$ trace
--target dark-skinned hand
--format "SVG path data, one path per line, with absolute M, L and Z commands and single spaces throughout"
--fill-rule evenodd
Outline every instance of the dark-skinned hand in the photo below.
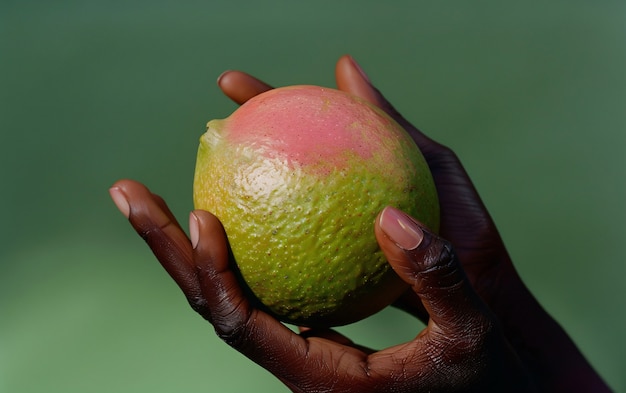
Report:
M 514 268 L 499 233 L 463 167 L 453 151 L 429 138 L 400 115 L 372 84 L 357 63 L 348 55 L 337 62 L 335 75 L 339 89 L 361 97 L 383 109 L 407 130 L 423 152 L 435 180 L 441 207 L 441 226 L 439 236 L 431 232 L 415 219 L 389 206 L 380 212 L 373 229 L 380 246 L 395 272 L 411 287 L 394 305 L 425 321 L 426 327 L 412 340 L 377 352 L 356 344 L 333 330 L 302 329 L 299 335 L 255 306 L 240 285 L 228 246 L 227 235 L 218 219 L 207 211 L 195 210 L 190 215 L 188 237 L 163 200 L 141 184 L 131 180 L 120 180 L 109 189 L 113 200 L 182 291 L 193 308 L 209 322 L 224 341 L 273 374 L 294 392 L 524 392 L 535 391 L 558 392 L 603 392 L 610 391 L 560 326 L 545 312 L 525 286 Z M 240 71 L 227 71 L 217 81 L 224 94 L 239 104 L 271 88 L 268 84 Z

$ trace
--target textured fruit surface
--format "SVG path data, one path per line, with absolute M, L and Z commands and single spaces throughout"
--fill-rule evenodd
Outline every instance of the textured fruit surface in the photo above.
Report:
M 223 222 L 237 266 L 248 287 L 270 312 L 283 321 L 305 326 L 335 326 L 353 322 L 375 313 L 395 300 L 406 288 L 387 263 L 376 241 L 373 229 L 376 216 L 385 205 L 392 205 L 418 218 L 433 230 L 438 230 L 439 212 L 436 193 L 428 167 L 416 145 L 404 130 L 383 112 L 359 99 L 337 90 L 313 86 L 291 86 L 271 90 L 248 101 L 226 119 L 210 121 L 200 141 L 194 183 L 194 203 L 196 208 L 210 211 Z

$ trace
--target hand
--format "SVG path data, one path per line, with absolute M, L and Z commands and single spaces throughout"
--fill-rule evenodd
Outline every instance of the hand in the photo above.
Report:
M 294 391 L 373 392 L 410 392 L 465 388 L 507 391 L 528 391 L 529 378 L 525 370 L 499 330 L 484 304 L 472 290 L 449 244 L 431 233 L 414 220 L 393 208 L 383 210 L 376 221 L 376 236 L 395 271 L 412 286 L 412 290 L 422 298 L 431 318 L 427 328 L 411 342 L 376 352 L 355 345 L 346 338 L 331 330 L 319 331 L 308 330 L 298 335 L 267 314 L 257 309 L 248 301 L 238 283 L 228 251 L 226 234 L 217 218 L 207 212 L 198 210 L 190 214 L 190 240 L 161 199 L 136 182 L 125 180 L 114 184 L 112 195 L 139 234 L 146 240 L 162 264 L 182 289 L 194 309 L 210 322 L 223 340 L 274 374 Z
M 273 373 L 294 391 L 430 391 L 434 390 L 529 391 L 532 384 L 543 390 L 567 389 L 566 381 L 574 379 L 574 391 L 588 386 L 602 392 L 607 388 L 584 360 L 567 336 L 541 308 L 519 279 L 494 225 L 464 170 L 453 152 L 431 140 L 401 117 L 373 86 L 350 57 L 342 57 L 337 64 L 336 75 L 339 88 L 362 97 L 384 109 L 406 128 L 421 148 L 431 168 L 439 193 L 442 212 L 441 236 L 455 245 L 456 254 L 448 242 L 430 232 L 413 219 L 392 208 L 385 209 L 378 218 L 375 229 L 380 244 L 394 270 L 412 287 L 397 305 L 423 319 L 428 318 L 428 325 L 413 341 L 377 352 L 356 345 L 334 331 L 303 331 L 299 336 L 248 302 L 236 280 L 229 257 L 226 236 L 218 220 L 208 212 L 196 211 L 191 214 L 189 240 L 163 201 L 140 184 L 129 180 L 120 181 L 111 188 L 111 195 L 136 230 L 147 242 L 160 262 L 181 288 L 194 309 L 213 324 L 219 336 L 250 358 Z M 240 104 L 271 87 L 244 73 L 234 71 L 223 74 L 218 83 L 226 95 Z M 398 221 L 411 230 L 402 233 Z

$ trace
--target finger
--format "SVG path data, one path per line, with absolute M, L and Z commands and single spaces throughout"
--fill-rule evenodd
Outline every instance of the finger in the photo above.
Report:
M 224 94 L 238 104 L 242 104 L 251 98 L 273 88 L 271 86 L 250 75 L 240 71 L 226 71 L 219 76 L 217 81 L 218 85 L 222 90 Z
M 508 345 L 495 326 L 495 321 L 469 283 L 449 243 L 435 235 L 414 219 L 393 207 L 386 207 L 378 216 L 375 226 L 376 237 L 387 259 L 396 273 L 409 285 L 420 299 L 429 315 L 428 325 L 414 340 L 372 355 L 370 361 L 375 366 L 393 356 L 396 363 L 402 364 L 407 376 L 418 376 L 420 385 L 437 390 L 447 391 L 452 385 L 467 383 L 471 385 L 482 379 L 481 373 L 487 369 L 518 362 Z M 506 375 L 505 370 L 498 370 L 499 374 Z M 519 378 L 517 371 L 511 377 Z
M 286 339 L 295 334 L 270 316 L 255 308 L 245 290 L 242 286 L 243 282 L 234 262 L 231 258 L 226 235 L 222 225 L 216 217 L 207 211 L 195 210 L 190 215 L 190 234 L 193 250 L 193 262 L 199 278 L 204 299 L 206 299 L 207 313 L 203 316 L 213 324 L 219 336 L 231 345 L 240 350 L 245 350 L 245 343 L 257 339 L 256 335 L 265 330 L 266 325 L 271 326 L 270 330 L 276 328 L 279 339 Z
M 338 89 L 360 97 L 382 109 L 402 126 L 411 135 L 422 151 L 425 156 L 431 154 L 432 150 L 437 148 L 438 144 L 424 134 L 403 117 L 372 83 L 367 75 L 358 63 L 350 55 L 344 55 L 338 61 L 336 65 L 335 72 L 336 81 Z
M 449 243 L 435 235 L 426 228 L 404 213 L 392 207 L 385 207 L 376 220 L 375 231 L 378 242 L 395 272 L 412 287 L 413 291 L 418 295 L 430 317 L 429 329 L 436 328 L 445 335 L 451 336 L 468 334 L 468 329 L 474 329 L 477 323 L 482 321 L 486 313 L 486 309 L 469 283 Z
M 366 356 L 362 351 L 344 346 L 326 338 L 315 337 L 310 333 L 311 337 L 306 338 L 295 333 L 268 314 L 254 306 L 249 299 L 249 294 L 245 291 L 235 265 L 225 244 L 227 240 L 224 230 L 217 218 L 205 211 L 195 210 L 190 217 L 190 230 L 194 251 L 194 259 L 206 304 L 206 312 L 203 316 L 212 323 L 219 337 L 246 356 L 272 373 L 289 386 L 319 386 L 330 383 L 337 377 L 333 370 L 337 369 L 333 363 L 341 358 L 346 362 L 363 360 Z
M 200 287 L 193 267 L 191 245 L 186 235 L 161 197 L 151 193 L 146 187 L 139 183 L 131 180 L 120 180 L 113 185 L 109 191 L 112 198 L 120 210 L 129 220 L 134 229 L 146 242 L 156 257 L 167 272 L 176 282 L 190 302 L 194 302 L 201 294 Z
M 362 98 L 371 103 L 383 109 L 387 106 L 387 102 L 377 89 L 373 87 L 368 76 L 352 56 L 344 55 L 337 61 L 335 69 L 335 76 L 338 89 Z

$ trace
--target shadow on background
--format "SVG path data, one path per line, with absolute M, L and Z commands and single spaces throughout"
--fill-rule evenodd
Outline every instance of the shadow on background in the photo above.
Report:
M 495 218 L 523 277 L 545 307 L 561 322 L 598 370 L 617 391 L 625 391 L 625 293 L 624 210 L 625 190 L 626 6 L 620 1 L 536 1 L 505 5 L 497 1 L 431 3 L 422 1 L 323 2 L 308 6 L 279 0 L 238 5 L 234 2 L 108 2 L 86 1 L 26 2 L 4 1 L 0 5 L 0 153 L 2 224 L 0 228 L 0 392 L 59 392 L 286 391 L 273 377 L 219 341 L 209 325 L 191 311 L 185 300 L 108 198 L 107 188 L 118 178 L 129 177 L 142 181 L 164 197 L 183 221 L 191 209 L 191 186 L 197 143 L 208 119 L 225 117 L 236 107 L 219 93 L 214 81 L 224 69 L 240 68 L 276 85 L 307 83 L 332 86 L 334 61 L 343 53 L 351 53 L 401 112 L 432 137 L 457 150 Z M 341 330 L 364 344 L 379 348 L 411 339 L 423 326 L 395 309 Z

